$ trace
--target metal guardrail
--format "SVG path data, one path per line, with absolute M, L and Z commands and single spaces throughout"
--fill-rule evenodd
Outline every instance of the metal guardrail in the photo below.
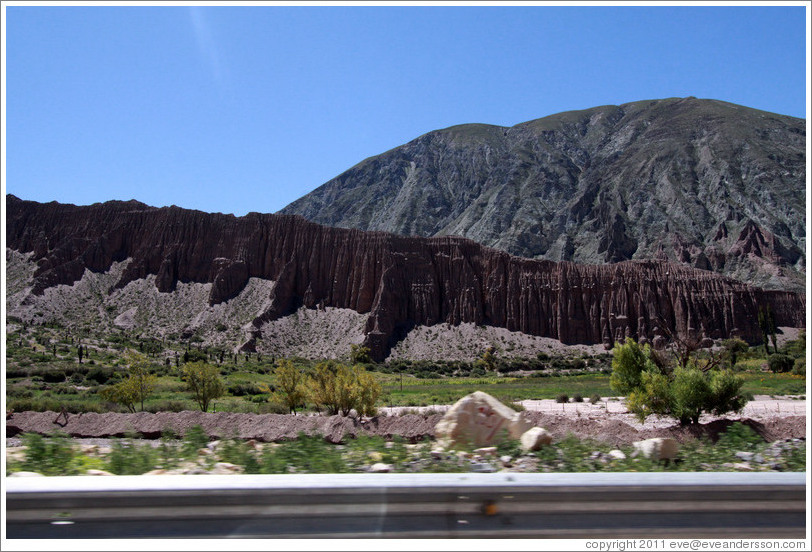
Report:
M 291 538 L 656 538 L 704 537 L 715 538 L 804 538 L 806 518 L 805 473 L 718 473 L 430 474 L 219 475 L 6 478 L 6 538 L 195 538 L 200 537 Z

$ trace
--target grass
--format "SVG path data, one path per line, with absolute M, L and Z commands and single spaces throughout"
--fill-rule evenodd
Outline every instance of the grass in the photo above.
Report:
M 58 411 L 64 407 L 71 413 L 88 412 L 125 411 L 124 407 L 104 402 L 98 395 L 101 388 L 119 381 L 127 375 L 124 359 L 125 351 L 156 343 L 125 334 L 93 335 L 87 332 L 70 336 L 64 327 L 32 326 L 18 327 L 7 335 L 6 360 L 7 408 L 16 411 Z M 487 372 L 477 367 L 484 375 L 459 377 L 474 371 L 472 363 L 454 362 L 402 361 L 368 366 L 383 388 L 378 406 L 423 406 L 451 404 L 473 391 L 487 392 L 506 404 L 528 399 L 554 399 L 561 395 L 589 397 L 614 396 L 606 371 L 612 357 L 605 353 L 591 357 L 553 357 L 543 353 L 532 359 L 504 361 L 499 370 L 519 365 L 527 376 L 519 376 L 509 370 Z M 230 392 L 214 401 L 212 406 L 218 412 L 234 412 L 261 413 L 286 411 L 272 399 L 274 358 L 267 355 L 228 354 L 220 367 L 221 377 Z M 160 346 L 171 360 L 168 367 L 156 356 L 153 371 L 157 377 L 155 391 L 144 403 L 145 410 L 152 412 L 190 410 L 197 408 L 179 375 L 175 362 L 175 352 L 181 359 L 188 343 L 165 341 Z M 762 349 L 754 347 L 739 359 L 736 369 L 745 380 L 744 391 L 754 395 L 805 395 L 805 377 L 789 374 L 776 374 L 762 371 L 767 359 Z M 80 339 L 90 352 L 84 363 L 78 364 L 75 342 Z M 312 370 L 317 361 L 296 358 L 293 363 L 305 370 Z M 804 352 L 799 340 L 787 345 L 786 352 Z M 206 355 L 192 346 L 191 353 Z

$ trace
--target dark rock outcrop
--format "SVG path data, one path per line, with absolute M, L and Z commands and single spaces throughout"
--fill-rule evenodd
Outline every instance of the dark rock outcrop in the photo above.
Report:
M 365 160 L 284 208 L 283 214 L 299 214 L 314 222 L 334 226 L 424 236 L 459 235 L 522 257 L 595 264 L 660 258 L 718 272 L 760 287 L 798 291 L 805 289 L 805 235 L 806 141 L 804 120 L 719 101 L 690 98 L 670 98 L 561 113 L 509 127 L 477 124 L 460 125 L 427 133 L 406 144 Z
M 252 214 L 242 217 L 171 208 L 154 208 L 135 202 L 112 202 L 82 207 L 53 203 L 41 204 L 7 196 L 7 247 L 22 252 L 31 252 L 38 265 L 31 293 L 41 294 L 50 286 L 75 283 L 86 270 L 107 271 L 114 261 L 130 260 L 115 288 L 152 274 L 160 291 L 171 292 L 178 282 L 212 283 L 209 301 L 211 305 L 235 297 L 251 276 L 276 281 L 268 309 L 254 320 L 255 336 L 261 336 L 263 323 L 285 315 L 300 307 L 338 306 L 369 314 L 365 339 L 375 359 L 383 359 L 395 341 L 415 325 L 471 323 L 489 325 L 560 340 L 565 343 L 603 343 L 609 346 L 626 337 L 653 339 L 666 331 L 720 338 L 736 335 L 755 343 L 761 338 L 756 319 L 759 307 L 771 305 L 778 325 L 802 327 L 805 316 L 805 297 L 797 293 L 761 290 L 719 275 L 663 261 L 636 261 L 605 265 L 586 265 L 519 258 L 460 237 L 412 238 L 383 233 L 324 227 L 295 216 Z

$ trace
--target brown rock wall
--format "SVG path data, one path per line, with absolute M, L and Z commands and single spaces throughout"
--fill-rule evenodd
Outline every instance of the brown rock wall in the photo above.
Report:
M 582 265 L 518 258 L 459 237 L 411 238 L 382 233 L 324 227 L 294 216 L 252 214 L 242 217 L 171 208 L 154 208 L 135 202 L 111 202 L 84 207 L 24 201 L 7 196 L 7 247 L 23 252 L 33 251 L 37 264 L 33 294 L 58 284 L 70 284 L 80 279 L 85 269 L 105 272 L 113 262 L 132 258 L 116 288 L 154 273 L 158 290 L 170 293 L 178 282 L 212 282 L 210 305 L 236 297 L 251 277 L 276 280 L 270 307 L 254 321 L 255 336 L 261 335 L 262 325 L 300 307 L 332 306 L 369 314 L 366 343 L 377 360 L 386 356 L 395 338 L 413 326 L 446 322 L 484 324 L 556 339 L 569 344 L 602 342 L 609 346 L 628 337 L 652 339 L 666 328 L 681 334 L 696 332 L 715 339 L 736 335 L 755 343 L 761 338 L 757 323 L 758 307 L 770 304 L 779 326 L 804 326 L 805 296 L 788 292 L 764 291 L 718 275 L 662 261 L 625 262 L 609 265 Z

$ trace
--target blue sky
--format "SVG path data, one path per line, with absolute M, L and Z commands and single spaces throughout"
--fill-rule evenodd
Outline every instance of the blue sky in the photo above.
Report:
M 6 7 L 6 138 L 5 191 L 26 199 L 84 204 L 117 199 L 243 215 L 249 211 L 274 212 L 364 159 L 407 142 L 433 129 L 473 122 L 508 126 L 558 112 L 649 99 L 682 96 L 718 99 L 779 113 L 806 118 L 806 12 L 804 7 L 683 6 L 607 7 L 508 6 L 402 7 L 305 6 L 195 7 L 186 6 Z

